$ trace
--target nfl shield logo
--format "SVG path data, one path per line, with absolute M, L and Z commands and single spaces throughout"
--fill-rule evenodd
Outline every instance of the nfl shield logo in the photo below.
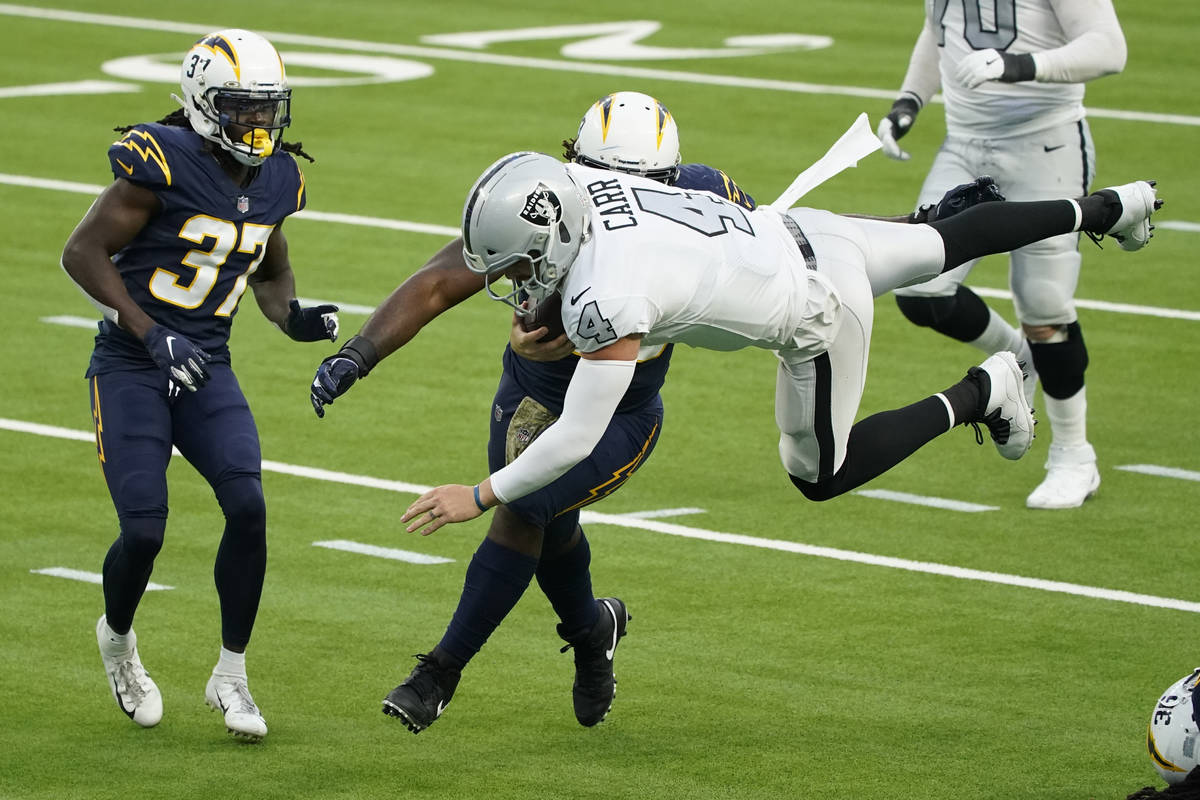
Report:
M 237 197 L 236 205 L 237 211 L 242 214 L 248 213 L 250 202 L 248 196 L 242 195 Z

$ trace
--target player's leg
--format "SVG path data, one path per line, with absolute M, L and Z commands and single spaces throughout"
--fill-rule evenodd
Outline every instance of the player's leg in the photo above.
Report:
M 868 279 L 849 239 L 839 258 L 834 247 L 826 245 L 819 269 L 835 283 L 843 302 L 843 321 L 829 350 L 813 359 L 781 352 L 776 397 L 776 420 L 781 432 L 780 457 L 794 484 L 808 499 L 823 500 L 843 494 L 883 473 L 956 424 L 976 422 L 988 425 L 1002 453 L 1013 459 L 1023 454 L 1032 435 L 1032 417 L 1020 391 L 1020 372 L 1010 354 L 990 358 L 980 367 L 970 369 L 966 378 L 938 394 L 895 411 L 882 412 L 854 424 L 864 385 L 872 324 L 873 300 Z
M 107 552 L 102 571 L 106 613 L 97 622 L 96 634 L 109 686 L 120 708 L 136 723 L 145 727 L 156 725 L 162 717 L 161 694 L 141 663 L 132 622 L 163 542 L 167 512 L 166 468 L 171 455 L 170 412 L 166 395 L 166 381 L 157 369 L 97 374 L 90 379 L 89 386 L 99 461 L 120 522 L 120 534 Z
M 1045 418 L 1049 420 L 1052 436 L 1045 479 L 1026 499 L 1030 508 L 1056 509 L 1077 507 L 1096 492 L 1100 481 L 1095 452 L 1087 438 L 1086 421 L 1087 402 L 1084 375 L 1089 358 L 1073 301 L 1081 262 L 1077 235 L 1067 235 L 1046 240 L 1014 251 L 1011 281 L 1015 306 L 1030 344 L 1033 363 L 1042 377 Z M 1035 167 L 1026 170 L 1023 194 L 1037 200 L 1053 194 L 1060 185 L 1077 185 L 1086 193 L 1094 170 L 1094 149 L 1086 123 L 1082 121 L 1047 132 L 1017 158 Z
M 266 722 L 250 694 L 244 654 L 249 642 L 260 601 L 266 566 L 266 510 L 261 483 L 261 453 L 257 430 L 250 409 L 229 365 L 218 364 L 209 366 L 211 381 L 200 391 L 181 395 L 175 405 L 175 442 L 181 453 L 211 485 L 226 520 L 214 565 L 214 578 L 220 603 L 222 646 L 205 691 L 206 703 L 221 710 L 229 732 L 256 741 L 267 734 Z
M 932 329 L 957 340 L 970 343 L 989 354 L 1004 350 L 1017 351 L 1021 345 L 1021 335 L 964 283 L 975 263 L 971 261 L 944 273 L 926 282 L 896 289 L 894 293 L 898 307 L 905 317 L 915 324 Z M 985 160 L 981 151 L 982 143 L 948 137 L 936 157 L 923 185 L 917 206 L 937 202 L 946 190 L 989 172 L 1003 184 L 1003 176 L 997 174 Z

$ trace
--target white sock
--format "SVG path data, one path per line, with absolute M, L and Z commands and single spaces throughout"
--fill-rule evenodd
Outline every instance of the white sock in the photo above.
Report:
M 221 646 L 219 659 L 217 664 L 213 671 L 214 674 L 245 678 L 246 676 L 245 661 L 245 653 L 236 653 Z
M 135 638 L 132 629 L 125 634 L 117 634 L 108 624 L 106 619 L 101 631 L 104 638 L 104 648 L 107 655 L 111 656 L 127 652 L 133 649 Z
M 994 310 L 990 310 L 989 320 L 984 332 L 976 339 L 969 343 L 989 355 L 1002 351 L 1009 351 L 1015 353 L 1019 351 L 1025 339 L 1023 331 L 1019 328 L 1014 328 Z
M 1087 402 L 1086 397 L 1086 387 L 1082 387 L 1075 395 L 1065 399 L 1057 399 L 1046 395 L 1043 400 L 1046 415 L 1051 427 L 1052 443 L 1064 447 L 1077 447 L 1087 444 L 1086 421 Z

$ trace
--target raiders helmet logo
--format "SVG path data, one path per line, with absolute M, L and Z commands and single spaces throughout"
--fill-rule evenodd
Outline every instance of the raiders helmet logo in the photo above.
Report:
M 538 226 L 549 227 L 553 224 L 558 222 L 561 216 L 561 203 L 555 194 L 543 184 L 539 183 L 535 189 L 527 196 L 524 207 L 519 216 L 526 221 Z

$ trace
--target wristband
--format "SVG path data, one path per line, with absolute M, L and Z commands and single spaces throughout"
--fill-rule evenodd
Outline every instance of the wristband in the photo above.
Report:
M 489 508 L 483 504 L 480 496 L 479 485 L 475 485 L 473 490 L 474 501 L 481 512 L 486 512 Z
M 354 361 L 359 368 L 359 378 L 365 378 L 371 370 L 375 367 L 379 360 L 375 345 L 368 339 L 360 335 L 356 335 L 346 342 L 342 347 L 339 352 Z

